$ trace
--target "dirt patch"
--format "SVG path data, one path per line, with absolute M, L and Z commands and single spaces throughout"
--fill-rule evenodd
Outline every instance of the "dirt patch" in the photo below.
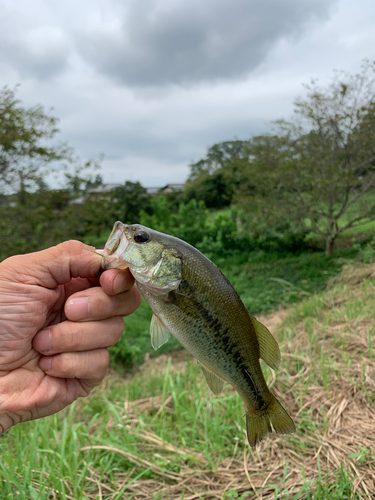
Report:
M 271 333 L 277 335 L 277 331 L 280 326 L 285 319 L 291 309 L 280 309 L 270 313 L 265 314 L 255 315 L 257 319 L 269 329 Z

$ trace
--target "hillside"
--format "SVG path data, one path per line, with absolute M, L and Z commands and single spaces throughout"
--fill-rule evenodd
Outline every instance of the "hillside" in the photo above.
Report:
M 242 401 L 228 385 L 220 396 L 209 394 L 197 363 L 182 351 L 147 361 L 134 374 L 124 379 L 112 372 L 103 386 L 92 394 L 88 400 L 81 400 L 63 415 L 17 426 L 1 438 L 0 488 L 1 498 L 112 499 L 202 499 L 209 500 L 227 498 L 254 499 L 354 499 L 375 497 L 375 351 L 374 347 L 375 293 L 375 265 L 362 265 L 345 269 L 327 291 L 310 297 L 293 308 L 258 317 L 274 332 L 280 343 L 283 363 L 276 374 L 265 368 L 269 385 L 296 421 L 297 433 L 286 436 L 270 435 L 253 451 L 246 443 Z

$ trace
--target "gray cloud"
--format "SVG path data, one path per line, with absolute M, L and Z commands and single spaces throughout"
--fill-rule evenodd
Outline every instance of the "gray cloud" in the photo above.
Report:
M 68 39 L 63 30 L 57 27 L 51 27 L 45 26 L 32 28 L 16 33 L 8 31 L 8 33 L 2 36 L 1 44 L 2 62 L 16 69 L 22 78 L 32 77 L 42 80 L 47 80 L 63 72 L 67 67 L 70 50 Z
M 132 1 L 127 3 L 117 14 L 120 19 L 99 25 L 92 25 L 84 31 L 76 34 L 77 47 L 82 57 L 103 73 L 123 84 L 131 86 L 159 86 L 169 84 L 188 85 L 206 81 L 235 79 L 243 77 L 258 65 L 278 40 L 299 35 L 311 22 L 327 19 L 335 0 L 232 0 L 193 0 L 181 2 L 154 0 Z

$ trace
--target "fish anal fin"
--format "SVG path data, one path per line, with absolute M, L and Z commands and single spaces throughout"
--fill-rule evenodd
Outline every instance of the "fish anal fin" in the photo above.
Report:
M 273 336 L 267 328 L 254 317 L 250 315 L 250 318 L 254 327 L 257 337 L 259 345 L 260 351 L 260 358 L 264 360 L 272 369 L 277 370 L 279 366 L 281 358 L 279 347 L 277 342 Z
M 150 329 L 151 341 L 152 347 L 156 350 L 161 346 L 167 342 L 170 336 L 170 333 L 160 319 L 154 314 L 153 315 L 151 321 Z
M 209 369 L 201 364 L 202 371 L 205 377 L 207 383 L 210 388 L 214 394 L 219 394 L 222 392 L 224 385 L 224 381 Z

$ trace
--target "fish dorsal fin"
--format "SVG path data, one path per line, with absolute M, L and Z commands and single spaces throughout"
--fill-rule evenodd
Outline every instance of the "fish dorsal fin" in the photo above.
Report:
M 259 345 L 260 351 L 260 358 L 264 360 L 269 366 L 275 370 L 279 367 L 281 356 L 280 352 L 279 347 L 275 339 L 268 329 L 262 324 L 254 317 L 250 315 L 250 318 L 254 327 L 257 337 Z
M 223 391 L 224 381 L 210 370 L 204 366 L 202 365 L 201 364 L 202 371 L 205 377 L 207 383 L 210 388 L 214 394 L 219 394 Z
M 150 329 L 151 341 L 152 347 L 156 350 L 161 346 L 167 342 L 170 336 L 170 332 L 166 328 L 159 318 L 154 314 L 153 315 L 151 321 Z

